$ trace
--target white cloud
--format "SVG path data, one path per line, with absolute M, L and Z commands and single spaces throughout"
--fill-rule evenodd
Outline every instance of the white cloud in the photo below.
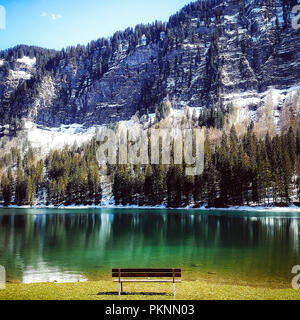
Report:
M 62 18 L 62 15 L 61 14 L 57 14 L 51 13 L 50 15 L 52 19 L 53 21 L 54 19 L 54 21 Z
M 44 17 L 48 17 L 52 20 L 55 21 L 59 19 L 61 19 L 64 17 L 60 14 L 50 13 L 49 14 L 46 12 L 42 12 L 41 16 Z

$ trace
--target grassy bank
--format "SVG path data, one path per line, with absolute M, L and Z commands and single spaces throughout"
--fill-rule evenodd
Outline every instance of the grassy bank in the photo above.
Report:
M 120 300 L 171 300 L 175 299 L 182 300 L 274 300 L 300 300 L 300 290 L 286 289 L 257 288 L 245 286 L 229 285 L 210 283 L 199 281 L 186 281 L 176 286 L 176 298 L 172 298 L 172 288 L 170 284 L 125 284 L 123 289 L 131 295 L 117 296 L 117 292 L 118 284 L 107 281 L 99 281 L 97 282 L 86 282 L 70 284 L 57 284 L 53 283 L 37 284 L 7 284 L 6 289 L 0 291 L 0 300 Z M 151 293 L 151 295 L 143 295 L 140 293 Z

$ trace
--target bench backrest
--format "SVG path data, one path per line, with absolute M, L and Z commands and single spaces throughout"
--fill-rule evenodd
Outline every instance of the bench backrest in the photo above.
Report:
M 181 269 L 177 268 L 160 268 L 158 269 L 152 268 L 138 269 L 140 268 L 130 269 L 122 269 L 114 268 L 116 269 L 112 269 L 112 277 L 115 278 L 168 278 L 181 278 Z

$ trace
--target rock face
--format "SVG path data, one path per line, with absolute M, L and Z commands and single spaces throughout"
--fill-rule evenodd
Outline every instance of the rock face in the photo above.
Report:
M 267 91 L 271 88 L 281 91 L 281 100 L 276 102 L 279 109 L 284 101 L 284 95 L 300 86 L 300 30 L 292 29 L 292 8 L 298 0 L 207 0 L 194 2 L 169 19 L 167 24 L 157 22 L 150 26 L 138 26 L 133 30 L 129 29 L 117 33 L 110 39 L 102 39 L 92 42 L 86 47 L 69 48 L 60 52 L 56 52 L 35 48 L 22 46 L 0 53 L 0 112 L 3 124 L 13 117 L 25 117 L 39 124 L 50 126 L 77 123 L 89 126 L 129 119 L 135 114 L 154 113 L 156 106 L 168 95 L 174 108 L 179 110 L 185 106 L 206 108 L 219 107 L 225 111 L 233 104 L 242 108 L 246 107 L 255 111 L 262 105 Z

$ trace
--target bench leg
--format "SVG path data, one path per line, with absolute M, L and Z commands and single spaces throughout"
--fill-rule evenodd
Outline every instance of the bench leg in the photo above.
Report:
M 123 287 L 122 282 L 119 282 L 119 295 L 120 297 L 123 291 Z
M 176 294 L 175 283 L 173 283 L 173 296 L 175 297 Z

